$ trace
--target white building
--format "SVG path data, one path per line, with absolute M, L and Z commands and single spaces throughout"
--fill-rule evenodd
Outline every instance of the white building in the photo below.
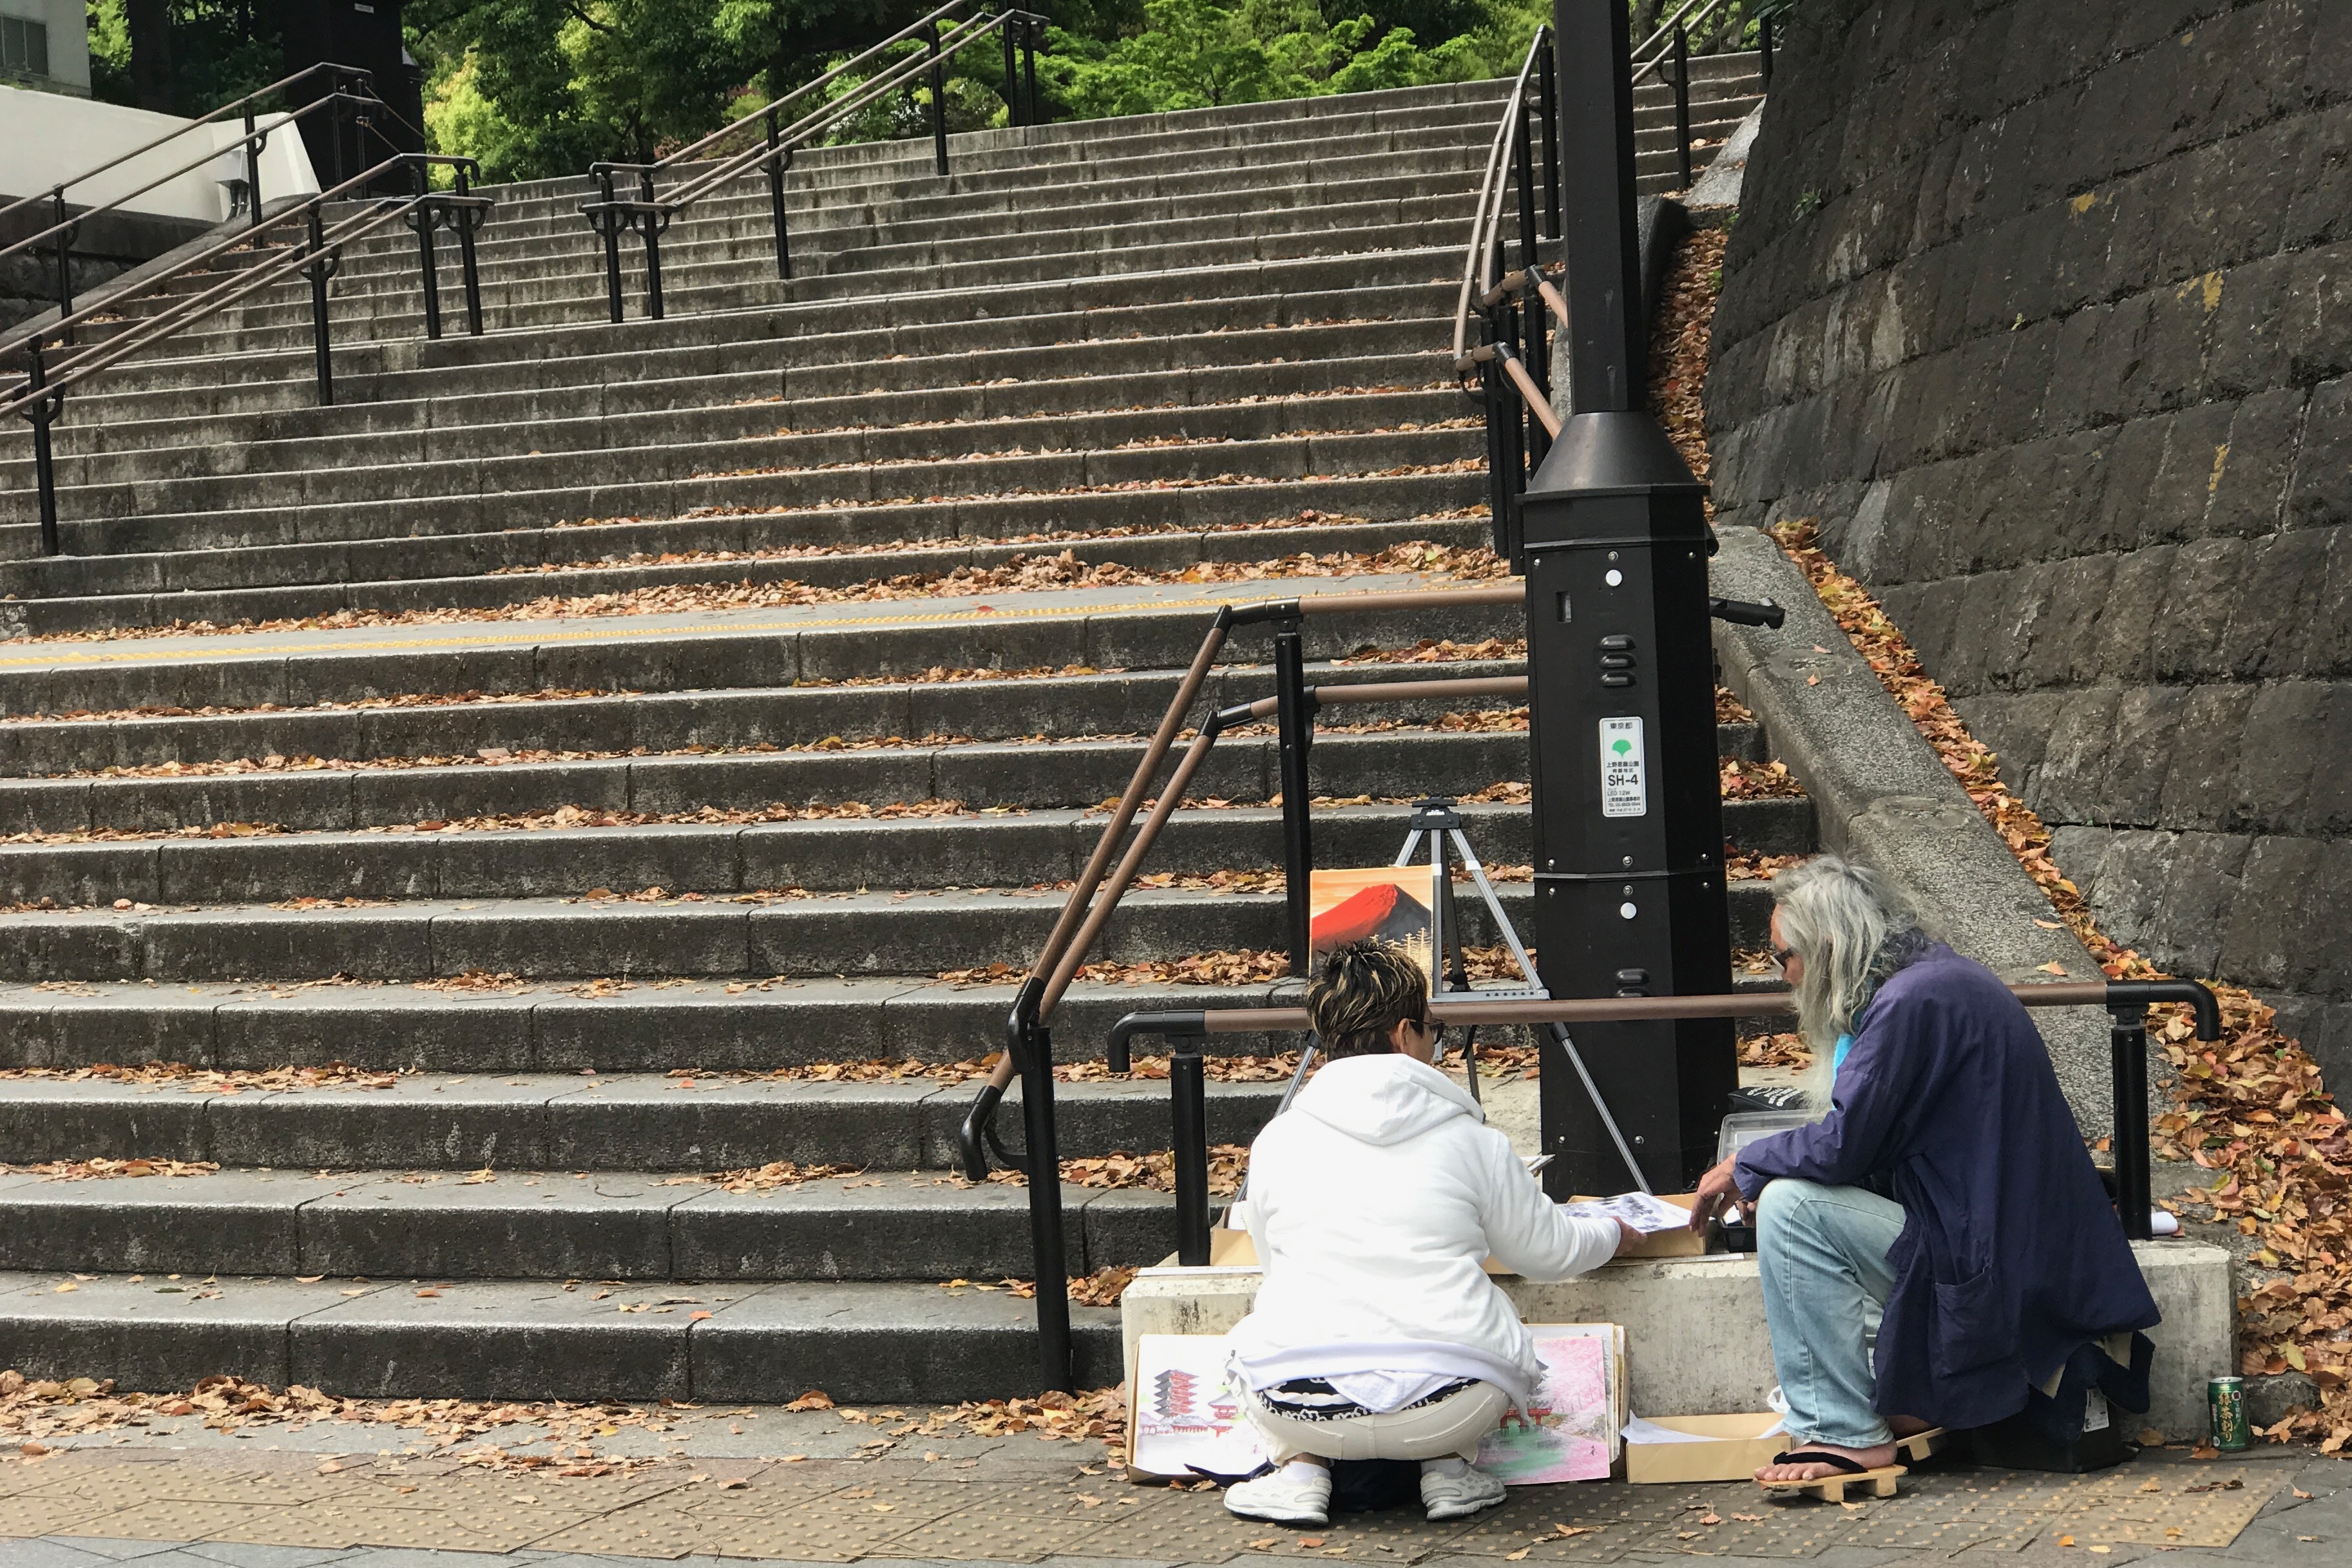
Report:
M 0 0 L 0 83 L 88 98 L 91 89 L 85 0 Z

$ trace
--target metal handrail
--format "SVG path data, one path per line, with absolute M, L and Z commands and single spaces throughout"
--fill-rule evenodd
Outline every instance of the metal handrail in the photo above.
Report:
M 1552 30 L 1546 25 L 1536 29 L 1495 134 L 1473 216 L 1454 323 L 1454 355 L 1458 362 L 1465 352 L 1472 301 L 1494 286 L 1492 254 L 1499 226 L 1504 195 L 1510 184 L 1510 170 L 1526 118 L 1527 91 L 1552 42 Z
M 320 71 L 339 72 L 372 83 L 372 74 L 362 68 L 320 62 L 212 110 L 205 115 L 37 195 L 19 198 L 0 208 L 0 220 L 27 205 L 46 200 L 234 112 L 241 111 L 268 95 Z M 219 156 L 226 149 L 215 148 L 195 162 L 163 178 L 174 178 Z M 105 205 L 86 210 L 82 216 L 109 209 L 125 198 L 120 197 Z M 315 100 L 301 112 L 339 95 L 339 91 Z M 137 195 L 152 188 L 156 181 L 128 195 Z M 0 250 L 0 258 L 10 254 L 13 247 Z M 289 113 L 289 120 L 299 118 L 298 113 Z
M 826 86 L 845 74 L 850 73 L 885 49 L 919 37 L 930 26 L 976 0 L 950 0 L 945 4 L 819 77 L 793 89 L 766 104 L 741 116 L 697 141 L 647 164 L 603 160 L 590 167 L 592 175 L 602 170 L 627 173 L 657 172 L 681 163 L 803 96 Z
M 2097 1005 L 2111 1014 L 2112 1137 L 2118 1216 L 2128 1240 L 2150 1240 L 2152 1228 L 2147 1083 L 2146 1008 L 2178 1002 L 2192 1007 L 2197 1039 L 2218 1040 L 2221 1027 L 2218 1001 L 2208 987 L 2192 980 L 2011 984 L 2009 991 L 2025 1007 Z M 1171 1092 L 1179 1266 L 1198 1268 L 1210 1262 L 1204 1090 L 1200 1047 L 1172 1044 L 1213 1036 L 1311 1030 L 1304 1007 L 1260 1007 L 1129 1013 L 1112 1025 L 1108 1053 L 1111 1071 L 1126 1073 L 1133 1036 L 1145 1033 L 1171 1039 Z M 1431 996 L 1432 1017 L 1448 1025 L 1545 1025 L 1767 1016 L 1795 1012 L 1794 993 L 1783 990 L 1683 996 L 1480 1000 L 1475 995 Z M 1048 1310 L 1043 1275 L 1037 1280 L 1041 1331 Z
M 469 331 L 478 335 L 482 327 L 472 236 L 493 202 L 467 189 L 467 175 L 479 173 L 474 159 L 403 152 L 327 190 L 314 194 L 125 290 L 0 343 L 0 355 L 21 350 L 28 366 L 23 382 L 0 395 L 0 416 L 22 416 L 33 425 L 42 552 L 52 556 L 60 552 L 50 429 L 62 412 L 65 394 L 141 351 L 168 340 L 239 300 L 300 272 L 311 280 L 313 340 L 321 404 L 332 402 L 325 285 L 348 245 L 403 217 L 418 232 L 428 334 L 439 335 L 437 286 L 432 261 L 432 230 L 446 222 L 457 227 L 464 270 Z M 130 300 L 151 297 L 232 250 L 255 245 L 258 235 L 299 221 L 307 231 L 304 241 L 165 308 L 111 338 L 79 346 L 71 343 L 72 328 Z M 369 208 L 327 226 L 322 219 L 327 205 L 399 169 L 409 172 L 415 188 L 409 196 L 377 196 Z M 425 170 L 437 163 L 457 169 L 456 191 L 431 191 Z M 70 351 L 63 360 L 50 362 L 47 343 L 54 337 Z
M 721 185 L 756 171 L 766 175 L 780 278 L 793 276 L 782 180 L 797 152 L 866 107 L 926 73 L 931 78 L 934 159 L 940 177 L 950 173 L 943 94 L 945 66 L 971 46 L 994 34 L 1004 39 L 1007 113 L 1020 124 L 1020 101 L 1026 96 L 1029 120 L 1035 119 L 1034 42 L 1045 18 L 1008 5 L 992 15 L 975 10 L 941 33 L 938 23 L 979 0 L 953 0 L 839 67 L 656 163 L 596 163 L 589 170 L 600 195 L 581 205 L 581 213 L 603 241 L 611 320 L 617 324 L 625 319 L 618 235 L 625 228 L 639 234 L 645 248 L 646 316 L 656 320 L 664 316 L 658 237 L 677 214 Z M 837 99 L 826 100 L 787 126 L 779 123 L 782 107 L 822 88 L 898 45 L 920 39 L 924 48 L 886 67 Z M 666 194 L 656 194 L 655 175 L 756 121 L 762 126 L 765 140 L 708 165 Z M 1015 27 L 1027 55 L 1027 93 L 1017 88 Z M 615 176 L 634 175 L 639 194 L 632 198 L 615 194 Z
M 1676 14 L 1676 18 L 1662 26 L 1643 47 L 1647 47 L 1649 43 L 1667 38 L 1667 33 L 1679 29 L 1685 36 L 1718 8 L 1724 0 L 1710 0 L 1696 13 L 1685 21 L 1679 20 L 1682 11 L 1687 10 L 1693 0 L 1687 0 Z M 1638 49 L 1630 85 L 1638 86 L 1643 78 L 1655 70 L 1675 51 L 1670 41 L 1660 43 L 1657 53 L 1645 61 L 1640 61 Z M 1764 25 L 1769 26 L 1769 18 L 1764 18 Z

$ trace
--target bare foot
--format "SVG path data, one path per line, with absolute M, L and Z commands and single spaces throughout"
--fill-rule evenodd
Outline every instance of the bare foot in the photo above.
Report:
M 1933 1429 L 1937 1424 L 1904 1415 L 1887 1417 L 1890 1428 L 1898 1439 Z
M 1815 1461 L 1769 1465 L 1756 1471 L 1756 1479 L 1762 1483 L 1811 1482 L 1830 1479 L 1845 1473 L 1828 1464 Z M 1852 1460 L 1866 1468 L 1878 1468 L 1893 1464 L 1896 1451 L 1893 1443 L 1864 1448 L 1852 1448 L 1819 1442 L 1809 1442 L 1794 1446 L 1790 1451 L 1807 1450 L 1836 1455 Z

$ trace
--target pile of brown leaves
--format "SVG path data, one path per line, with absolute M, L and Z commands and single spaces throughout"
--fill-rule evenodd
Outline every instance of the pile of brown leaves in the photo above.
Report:
M 991 1436 L 1033 1433 L 1043 1440 L 1101 1440 L 1115 1457 L 1126 1447 L 1126 1400 L 1124 1388 L 1113 1387 L 1069 1394 L 1049 1390 L 1037 1398 L 970 1402 L 933 1415 L 918 1432 L 928 1436 L 960 1429 L 972 1436 Z M 1123 1461 L 1113 1458 L 1113 1468 L 1123 1468 Z
M 133 1065 L 101 1064 L 73 1068 L 24 1068 L 0 1069 L 0 1079 L 47 1079 L 70 1082 L 105 1081 L 142 1088 L 177 1087 L 191 1094 L 235 1095 L 245 1092 L 344 1089 L 382 1089 L 395 1087 L 399 1074 L 352 1067 L 340 1060 L 321 1066 L 279 1068 L 257 1070 L 202 1068 L 180 1062 L 155 1061 Z
M 1695 230 L 1679 245 L 1662 300 L 1655 310 L 1649 342 L 1648 366 L 1651 405 L 1696 479 L 1706 481 L 1710 470 L 1703 396 L 1709 363 L 1712 317 L 1719 292 L 1720 271 L 1728 230 L 1715 228 Z
M 1760 763 L 1725 759 L 1718 763 L 1722 797 L 1727 800 L 1802 797 L 1804 792 L 1801 784 L 1790 774 L 1785 764 L 1778 761 Z
M 18 1441 L 28 1458 L 49 1451 L 41 1439 L 144 1426 L 157 1417 L 201 1417 L 205 1427 L 226 1434 L 273 1425 L 291 1432 L 329 1421 L 398 1430 L 402 1441 L 424 1446 L 461 1465 L 502 1471 L 543 1470 L 563 1476 L 595 1476 L 634 1470 L 659 1462 L 659 1458 L 597 1458 L 589 1445 L 628 1426 L 656 1432 L 672 1429 L 683 1406 L 668 1402 L 649 1409 L 617 1404 L 480 1403 L 449 1400 L 365 1400 L 339 1398 L 298 1384 L 281 1392 L 234 1376 L 207 1377 L 184 1393 L 117 1393 L 111 1380 L 32 1380 L 13 1370 L 0 1372 L 0 1434 Z M 492 1445 L 459 1446 L 493 1430 L 520 1424 L 541 1426 L 554 1441 L 555 1452 L 516 1456 Z
M 0 1173 L 37 1174 L 47 1180 L 73 1181 L 156 1176 L 182 1178 L 215 1173 L 220 1169 L 216 1163 L 182 1161 L 162 1158 L 133 1158 L 121 1161 L 100 1158 L 83 1161 L 57 1161 L 23 1165 L 0 1164 Z
M 1528 646 L 1525 638 L 1490 638 L 1458 644 L 1449 639 L 1422 639 L 1409 647 L 1399 649 L 1361 648 L 1333 663 L 1342 666 L 1370 664 L 1444 663 L 1472 661 L 1506 661 L 1525 659 Z
M 1149 1190 L 1171 1194 L 1175 1191 L 1173 1152 L 1166 1151 L 1140 1153 L 1118 1151 L 1106 1156 L 1062 1161 L 1065 1182 L 1079 1186 L 1097 1189 Z M 1214 1144 L 1208 1149 L 1208 1182 L 1211 1195 L 1230 1197 L 1238 1193 L 1248 1161 L 1248 1147 L 1238 1144 Z
M 1738 1041 L 1738 1059 L 1741 1066 L 1804 1068 L 1812 1064 L 1811 1051 L 1796 1033 L 1777 1033 L 1769 1035 L 1745 1037 Z
M 730 1170 L 702 1175 L 685 1175 L 664 1178 L 660 1185 L 695 1185 L 714 1184 L 730 1193 L 765 1192 L 794 1188 L 814 1181 L 840 1177 L 854 1177 L 863 1173 L 863 1168 L 824 1163 L 799 1164 L 790 1162 L 772 1162 L 759 1167 Z

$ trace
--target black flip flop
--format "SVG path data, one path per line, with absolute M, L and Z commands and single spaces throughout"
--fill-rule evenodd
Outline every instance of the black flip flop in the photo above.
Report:
M 1775 1466 L 1796 1464 L 1825 1464 L 1844 1475 L 1862 1475 L 1869 1473 L 1870 1468 L 1844 1456 L 1818 1450 L 1800 1449 L 1775 1454 L 1770 1463 Z

